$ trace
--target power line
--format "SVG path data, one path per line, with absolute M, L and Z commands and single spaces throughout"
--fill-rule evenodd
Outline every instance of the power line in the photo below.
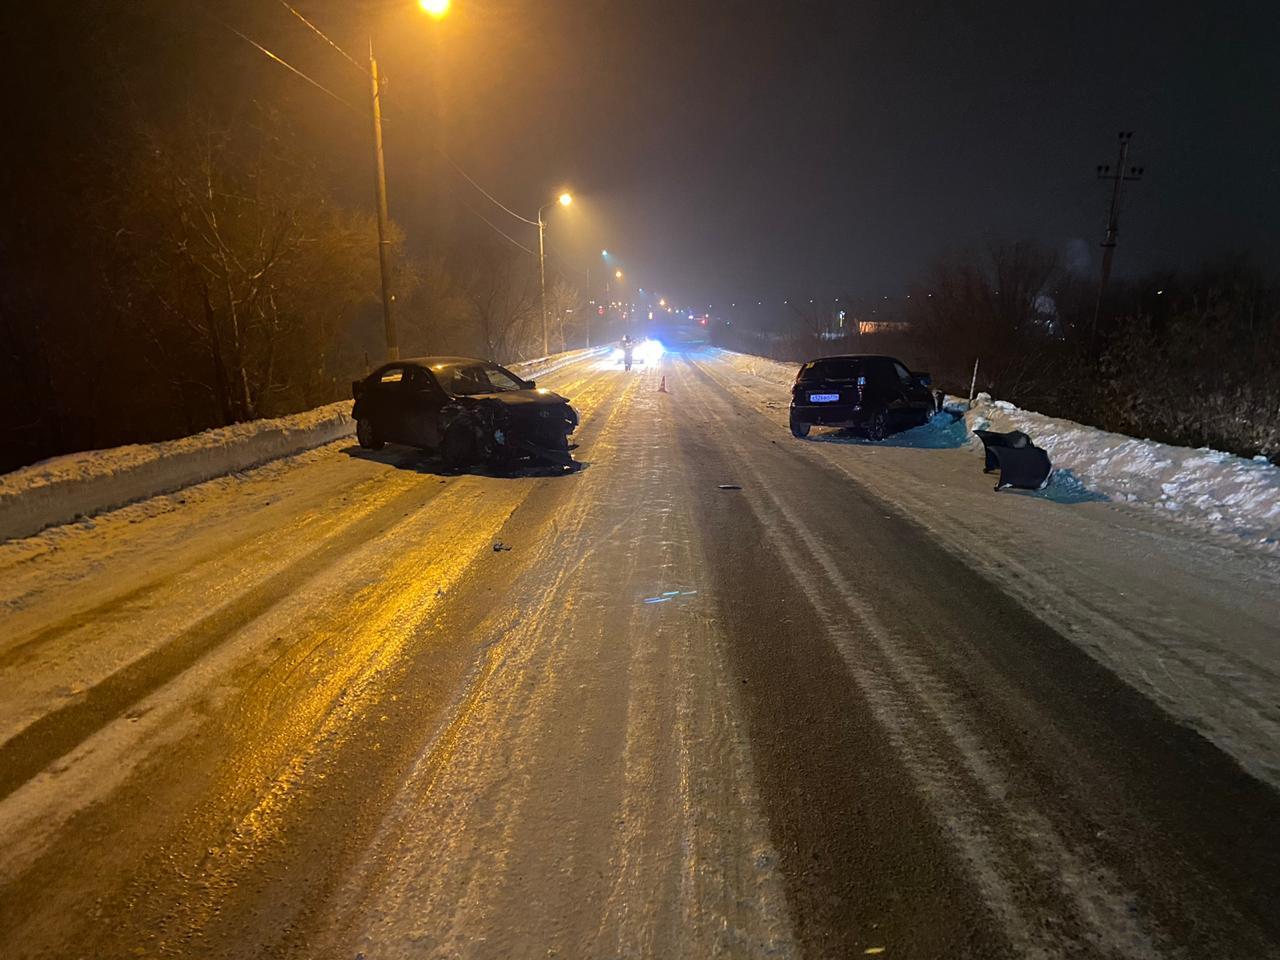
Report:
M 216 16 L 206 7 L 202 5 L 202 9 L 209 18 L 248 43 L 272 60 L 278 63 L 350 110 L 363 116 L 368 116 L 364 112 L 314 79 L 280 57 L 259 43 Z
M 278 0 L 290 13 L 331 47 L 365 76 L 369 75 L 368 69 L 356 60 L 286 0 Z M 484 196 L 507 213 L 523 222 L 536 226 L 536 221 L 531 221 L 519 215 L 499 202 L 459 166 L 446 151 L 438 146 L 436 148 L 459 174 Z M 255 43 L 265 53 L 287 66 L 283 61 Z M 290 66 L 292 70 L 302 76 L 301 72 Z
M 364 112 L 264 46 L 219 18 L 202 5 L 206 15 L 215 22 L 254 47 L 266 56 L 290 71 L 350 110 L 363 116 L 367 116 Z M 483 196 L 510 216 L 528 225 L 538 226 L 538 222 L 524 217 L 502 203 L 486 190 L 459 165 L 446 150 L 436 144 L 435 148 L 458 174 Z M 337 44 L 285 0 L 278 0 L 292 14 L 354 66 L 368 77 L 368 71 Z M 468 210 L 509 242 L 532 255 L 535 252 L 512 238 L 464 202 Z
M 586 272 L 577 267 L 573 266 L 565 256 L 552 244 L 550 240 L 546 240 L 545 242 L 554 259 L 560 263 L 562 267 L 580 276 L 586 277 L 590 276 Z
M 297 10 L 285 0 L 278 0 L 282 5 L 299 20 L 336 51 L 365 76 L 369 76 L 369 70 L 357 61 Z
M 456 171 L 484 196 L 493 203 L 511 216 L 529 225 L 538 226 L 538 222 L 524 217 L 504 205 L 490 194 L 461 168 L 443 148 L 437 145 L 436 149 Z
M 487 225 L 494 231 L 513 245 L 531 255 L 536 255 L 534 251 L 515 240 L 495 225 L 485 217 L 463 201 L 463 207 Z

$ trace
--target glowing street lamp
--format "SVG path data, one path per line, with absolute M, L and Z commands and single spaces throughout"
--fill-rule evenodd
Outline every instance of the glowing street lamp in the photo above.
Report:
M 368 67 L 371 95 L 371 112 L 375 166 L 376 214 L 384 330 L 388 359 L 399 359 L 398 335 L 392 307 L 395 298 L 391 288 L 389 261 L 389 224 L 382 126 L 382 80 L 374 54 L 372 37 L 369 41 Z M 452 0 L 418 0 L 419 8 L 434 19 L 441 19 L 447 14 Z M 350 62 L 360 68 L 357 60 L 330 39 L 314 24 L 293 8 L 288 7 L 294 15 Z M 289 69 L 294 69 L 264 48 L 259 47 L 260 51 Z
M 370 37 L 369 46 L 369 74 L 371 83 L 373 128 L 376 176 L 376 192 L 378 244 L 384 327 L 388 359 L 399 360 L 398 334 L 392 307 L 394 296 L 391 289 L 389 257 L 389 223 L 382 127 L 381 93 L 382 84 Z M 451 0 L 418 0 L 420 8 L 433 19 L 442 19 L 448 11 Z

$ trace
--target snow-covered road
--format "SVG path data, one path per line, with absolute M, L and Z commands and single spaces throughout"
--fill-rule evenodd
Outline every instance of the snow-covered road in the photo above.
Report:
M 349 440 L 0 546 L 0 947 L 6 957 L 509 957 L 900 956 L 1280 956 L 1280 585 L 1275 556 L 1219 540 L 1149 511 L 1092 498 L 994 495 L 977 455 L 940 427 L 879 444 L 791 439 L 777 369 L 707 350 L 632 375 L 588 357 L 538 379 L 570 397 L 582 415 L 580 473 L 558 477 L 451 476 L 413 450 L 358 451 Z

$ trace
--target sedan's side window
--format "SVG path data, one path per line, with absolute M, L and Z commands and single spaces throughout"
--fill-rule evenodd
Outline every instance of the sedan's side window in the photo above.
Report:
M 398 384 L 404 381 L 405 372 L 404 368 L 394 367 L 383 371 L 379 378 L 380 384 Z
M 425 391 L 433 393 L 438 393 L 438 386 L 432 376 L 425 370 L 418 368 L 412 368 L 409 370 L 410 378 L 410 388 L 416 391 Z
M 896 374 L 903 387 L 911 387 L 916 386 L 915 378 L 911 375 L 909 371 L 899 363 L 894 362 L 893 366 Z

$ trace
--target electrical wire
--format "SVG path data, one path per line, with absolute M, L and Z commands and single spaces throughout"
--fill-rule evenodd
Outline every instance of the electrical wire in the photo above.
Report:
M 463 201 L 464 208 L 491 228 L 496 233 L 513 245 L 531 255 L 536 255 L 534 250 L 527 247 L 515 240 L 499 228 L 477 211 Z
M 497 206 L 513 217 L 529 225 L 538 226 L 538 221 L 526 218 L 507 207 L 491 195 L 478 183 L 463 170 L 442 147 L 436 146 L 436 149 L 457 172 L 480 193 Z
M 295 8 L 285 0 L 278 0 L 281 4 L 300 21 L 336 51 L 367 78 L 371 74 L 368 67 L 361 64 L 344 50 Z
M 254 47 L 270 59 L 276 62 L 353 112 L 368 118 L 368 114 L 357 107 L 239 30 L 214 15 L 208 8 L 201 4 L 202 9 L 209 18 Z M 464 170 L 446 150 L 436 144 L 435 148 L 454 170 L 485 198 L 509 215 L 525 224 L 539 226 L 538 221 L 526 218 L 499 201 Z M 367 76 L 367 70 L 285 0 L 277 0 L 299 20 L 354 66 Z M 467 209 L 510 243 L 531 254 L 532 250 L 512 238 L 468 205 Z M 567 262 L 557 255 L 558 259 L 568 268 Z
M 368 114 L 289 63 L 259 43 L 216 16 L 206 7 L 202 3 L 202 8 L 207 16 L 215 22 L 253 46 L 269 58 L 283 66 L 290 71 L 350 110 L 367 118 Z
M 545 245 L 552 255 L 552 258 L 560 263 L 561 267 L 579 276 L 589 279 L 589 274 L 581 269 L 572 265 L 566 257 L 548 240 L 544 239 Z

